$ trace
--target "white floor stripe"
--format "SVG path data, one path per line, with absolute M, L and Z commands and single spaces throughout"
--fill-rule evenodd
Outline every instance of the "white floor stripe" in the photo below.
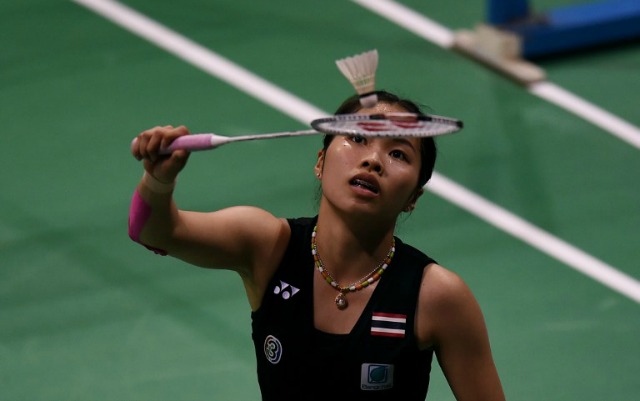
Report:
M 640 128 L 637 127 L 610 113 L 550 82 L 539 82 L 530 85 L 528 89 L 532 93 L 573 113 L 597 126 L 637 148 L 640 149 Z
M 443 48 L 449 48 L 453 46 L 454 42 L 454 35 L 450 30 L 425 16 L 414 11 L 399 3 L 393 1 L 381 0 L 351 0 L 363 7 L 386 18 L 421 37 Z
M 597 259 L 581 250 L 543 230 L 472 192 L 438 173 L 434 173 L 431 181 L 427 184 L 426 189 L 455 204 L 500 229 L 525 242 L 582 273 L 620 293 L 640 303 L 640 282 L 634 278 Z
M 640 149 L 640 128 L 637 127 L 554 84 L 547 82 L 539 82 L 528 87 L 529 92 L 573 113 L 635 147 Z M 439 46 L 447 49 L 452 47 L 454 42 L 454 34 L 449 29 L 403 5 L 391 0 L 351 0 L 354 2 L 387 19 L 425 39 Z
M 281 111 L 285 114 L 305 124 L 311 120 L 326 113 L 205 48 L 174 32 L 141 14 L 112 0 L 73 0 L 132 32 L 143 37 L 158 46 Z M 544 252 L 640 303 L 640 282 L 622 273 L 561 240 L 545 232 L 486 200 L 439 174 L 435 173 L 427 189 L 528 243 Z
M 287 115 L 306 124 L 312 120 L 328 114 L 301 99 L 296 97 L 276 86 L 204 47 L 167 28 L 142 14 L 124 5 L 112 0 L 71 0 L 90 9 L 115 23 L 189 63 L 245 92 Z

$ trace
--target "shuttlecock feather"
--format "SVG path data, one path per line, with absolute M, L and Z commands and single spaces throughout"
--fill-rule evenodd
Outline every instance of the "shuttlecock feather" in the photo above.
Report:
M 375 49 L 364 53 L 342 59 L 336 61 L 337 66 L 342 73 L 350 82 L 360 97 L 360 102 L 363 107 L 373 107 L 377 102 L 377 97 L 374 92 L 375 90 L 375 76 L 378 63 L 378 53 Z

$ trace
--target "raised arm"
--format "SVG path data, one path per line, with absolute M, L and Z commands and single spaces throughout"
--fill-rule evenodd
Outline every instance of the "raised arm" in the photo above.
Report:
M 492 354 L 484 318 L 475 297 L 465 283 L 456 275 L 438 265 L 433 264 L 428 267 L 423 279 L 418 312 L 418 337 L 424 341 L 423 346 L 429 346 L 434 348 L 440 366 L 455 396 L 457 401 L 504 401 L 505 397 Z
M 285 249 L 289 234 L 287 222 L 261 209 L 241 206 L 204 213 L 180 210 L 176 205 L 172 196 L 177 176 L 187 163 L 189 152 L 178 150 L 166 156 L 160 155 L 160 148 L 166 148 L 175 138 L 190 134 L 186 127 L 154 127 L 140 134 L 132 144 L 131 150 L 134 157 L 143 161 L 145 172 L 133 195 L 129 219 L 129 234 L 132 239 L 161 254 L 167 254 L 201 267 L 230 269 L 239 272 L 247 288 L 252 305 L 261 298 L 261 290 L 277 265 Z

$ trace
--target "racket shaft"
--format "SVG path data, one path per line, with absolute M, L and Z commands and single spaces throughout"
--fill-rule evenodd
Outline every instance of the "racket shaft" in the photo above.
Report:
M 289 137 L 294 137 L 312 135 L 317 135 L 322 133 L 315 130 L 302 130 L 298 131 L 289 131 L 266 134 L 262 134 L 248 135 L 233 137 L 228 137 L 229 142 L 243 141 L 252 140 L 271 139 Z
M 182 136 L 174 140 L 169 147 L 161 150 L 160 154 L 169 154 L 176 150 L 181 150 L 196 151 L 212 149 L 228 143 L 243 141 L 269 139 L 300 136 L 320 134 L 315 130 L 305 130 L 301 131 L 291 131 L 267 134 L 248 135 L 232 137 L 227 137 L 209 133 L 205 133 Z

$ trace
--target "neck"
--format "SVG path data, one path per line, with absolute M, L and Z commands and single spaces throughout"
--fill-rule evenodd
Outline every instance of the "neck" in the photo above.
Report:
M 339 282 L 353 280 L 358 278 L 369 271 L 383 260 L 389 251 L 393 240 L 394 225 L 381 223 L 370 217 L 358 219 L 357 217 L 337 215 L 330 210 L 321 206 L 318 218 L 318 230 L 316 240 L 319 252 L 326 267 Z
M 368 248 L 377 246 L 386 239 L 390 242 L 395 228 L 397 217 L 374 215 L 370 213 L 347 211 L 338 209 L 323 197 L 321 201 L 318 216 L 318 224 L 326 226 L 325 230 L 331 230 L 334 238 L 339 235 L 341 240 L 346 241 L 354 241 Z

